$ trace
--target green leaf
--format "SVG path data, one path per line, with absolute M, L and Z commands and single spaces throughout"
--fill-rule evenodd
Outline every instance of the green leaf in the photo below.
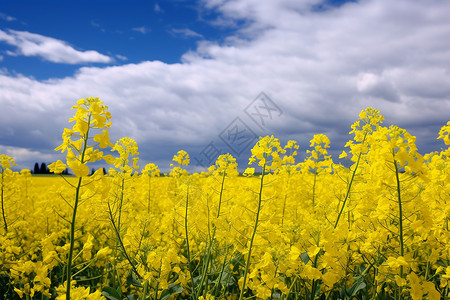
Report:
M 127 280 L 127 281 L 133 285 L 134 286 L 142 288 L 143 287 L 141 283 L 134 272 L 132 272 L 128 275 Z
M 160 300 L 166 300 L 170 298 L 172 296 L 176 294 L 180 294 L 184 289 L 185 288 L 178 286 L 180 285 L 171 285 L 168 287 L 170 288 L 163 291 L 162 291 Z
M 350 299 L 356 296 L 359 291 L 364 289 L 366 287 L 366 283 L 364 281 L 364 277 L 360 277 L 359 279 L 355 281 L 351 288 L 347 289 L 346 293 L 347 295 Z
M 121 300 L 120 294 L 113 288 L 111 287 L 104 287 L 102 290 L 102 295 L 108 299 L 111 300 Z
M 300 257 L 304 264 L 307 264 L 310 260 L 310 258 L 307 252 L 305 252 L 301 254 Z
M 220 284 L 224 286 L 230 286 L 234 285 L 235 281 L 231 272 L 229 269 L 224 269 L 222 275 L 220 279 Z

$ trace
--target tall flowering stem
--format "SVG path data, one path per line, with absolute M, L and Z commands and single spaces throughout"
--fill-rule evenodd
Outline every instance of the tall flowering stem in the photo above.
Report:
M 116 221 L 119 236 L 122 230 L 122 214 L 124 203 L 124 198 L 125 184 L 127 180 L 131 178 L 135 170 L 139 169 L 137 163 L 139 159 L 138 154 L 139 156 L 138 147 L 136 141 L 128 137 L 124 137 L 117 141 L 113 147 L 112 151 L 117 151 L 120 157 L 114 158 L 110 155 L 105 156 L 105 160 L 114 165 L 117 170 L 110 170 L 110 173 L 115 175 L 119 181 L 118 185 L 119 189 L 119 192 L 116 196 L 118 203 L 114 203 L 115 210 L 114 215 L 118 214 L 118 218 Z
M 285 153 L 285 150 L 280 147 L 280 141 L 272 136 L 267 136 L 260 139 L 252 149 L 252 156 L 249 160 L 250 165 L 256 162 L 262 169 L 258 194 L 258 200 L 257 209 L 255 213 L 255 221 L 250 239 L 248 250 L 248 254 L 243 277 L 243 284 L 240 293 L 239 300 L 242 300 L 245 291 L 248 273 L 251 260 L 251 256 L 254 242 L 257 232 L 262 205 L 265 200 L 263 197 L 263 189 L 266 184 L 264 183 L 264 179 L 266 172 L 275 171 L 281 166 L 282 161 L 279 154 L 281 153 Z M 248 168 L 245 173 L 246 175 L 250 175 L 254 172 L 254 168 Z
M 394 164 L 396 181 L 397 195 L 397 199 L 399 210 L 399 232 L 400 252 L 400 256 L 404 257 L 404 246 L 403 225 L 403 209 L 402 205 L 401 188 L 400 180 L 399 175 L 399 170 L 397 161 L 394 158 Z M 403 266 L 400 266 L 400 277 L 403 277 Z
M 255 223 L 253 229 L 252 235 L 250 239 L 250 241 L 248 253 L 248 257 L 246 263 L 243 280 L 243 284 L 241 290 L 239 300 L 243 299 L 243 294 L 245 290 L 246 281 L 247 281 L 248 272 L 251 260 L 252 249 L 258 226 L 260 213 L 261 211 L 262 197 L 262 193 L 264 182 L 264 177 L 266 169 L 266 162 L 264 162 L 260 181 L 260 187 L 258 195 L 258 204 L 256 212 Z M 264 154 L 264 159 L 266 159 L 267 154 Z
M 229 154 L 219 155 L 214 167 L 211 170 L 214 177 L 221 177 L 220 181 L 217 181 L 220 183 L 219 200 L 216 218 L 219 218 L 221 214 L 221 209 L 223 201 L 225 186 L 225 181 L 228 176 L 238 176 L 237 168 L 237 164 L 235 158 Z
M 156 176 L 160 176 L 160 171 L 158 168 L 158 166 L 152 163 L 150 163 L 146 165 L 142 171 L 142 175 L 147 176 L 148 178 L 148 196 L 147 201 L 148 199 L 147 208 L 147 213 L 150 214 L 151 210 L 151 178 Z
M 15 165 L 14 159 L 13 158 L 3 154 L 1 154 L 0 157 L 0 194 L 1 204 L 2 218 L 4 225 L 3 225 L 5 233 L 5 236 L 8 232 L 8 227 L 6 218 L 5 207 L 5 188 L 6 180 L 9 175 L 10 174 L 7 174 L 11 172 L 10 168 Z
M 334 224 L 334 228 L 337 228 L 340 219 L 348 202 L 359 166 L 361 161 L 361 157 L 369 151 L 370 146 L 367 142 L 368 137 L 379 129 L 381 123 L 383 122 L 384 118 L 377 109 L 369 107 L 366 109 L 361 111 L 359 115 L 359 120 L 357 121 L 351 126 L 352 130 L 350 133 L 355 135 L 354 140 L 347 143 L 345 147 L 350 147 L 353 155 L 351 159 L 355 163 L 350 180 L 347 185 L 347 188 L 344 199 L 336 220 Z M 345 151 L 338 158 L 348 157 Z
M 192 299 L 195 300 L 197 299 L 197 294 L 195 281 L 194 274 L 194 270 L 192 267 L 192 261 L 190 244 L 188 220 L 189 212 L 190 200 L 189 196 L 190 190 L 191 179 L 188 172 L 181 167 L 189 165 L 190 161 L 190 156 L 185 150 L 181 150 L 173 157 L 172 161 L 176 162 L 180 166 L 174 166 L 170 172 L 170 176 L 174 178 L 177 185 L 179 184 L 182 191 L 185 192 L 184 204 L 183 211 L 184 209 L 183 219 L 184 239 L 186 246 L 186 253 L 187 265 L 190 277 L 191 285 L 192 285 L 191 292 Z
M 78 207 L 81 200 L 81 188 L 90 182 L 84 182 L 89 173 L 89 168 L 87 163 L 97 161 L 103 158 L 103 153 L 97 147 L 104 148 L 112 145 L 109 140 L 109 134 L 106 128 L 110 128 L 111 122 L 107 122 L 111 117 L 110 113 L 106 110 L 109 108 L 101 103 L 104 103 L 97 98 L 86 98 L 78 101 L 71 109 L 76 109 L 75 116 L 68 121 L 75 123 L 71 129 L 65 129 L 63 133 L 63 143 L 54 150 L 58 151 L 67 152 L 66 161 L 67 165 L 59 160 L 49 165 L 50 171 L 56 174 L 61 174 L 68 166 L 78 178 L 76 186 L 71 185 L 75 190 L 74 201 L 72 207 L 72 217 L 70 223 L 70 233 L 69 237 L 70 245 L 67 261 L 66 280 L 66 300 L 71 299 L 71 282 L 73 270 L 73 259 L 75 240 L 76 219 Z M 99 130 L 103 131 L 95 134 Z

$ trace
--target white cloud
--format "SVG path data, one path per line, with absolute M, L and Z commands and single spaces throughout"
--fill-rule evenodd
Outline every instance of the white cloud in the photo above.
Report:
M 91 21 L 90 23 L 91 25 L 92 26 L 99 29 L 101 32 L 106 32 L 106 30 L 98 23 L 92 20 Z
M 100 63 L 108 63 L 113 62 L 111 58 L 96 51 L 91 50 L 87 51 L 80 51 L 75 49 L 64 41 L 24 31 L 8 30 L 6 31 L 0 30 L 0 40 L 9 44 L 17 48 L 15 52 L 8 51 L 8 55 L 38 56 L 51 62 L 57 63 L 76 64 L 93 62 Z
M 128 60 L 129 59 L 125 56 L 117 54 L 116 57 L 121 60 L 124 61 Z
M 387 79 L 381 76 L 375 74 L 369 73 L 362 73 L 357 83 L 357 89 L 360 93 L 378 98 L 384 100 L 395 102 L 399 101 L 397 93 L 391 82 Z
M 0 120 L 0 144 L 32 148 L 39 144 L 37 151 L 44 152 L 44 146 L 50 150 L 58 145 L 63 128 L 68 126 L 69 108 L 78 98 L 98 95 L 108 105 L 113 116 L 111 134 L 114 139 L 129 136 L 136 139 L 141 150 L 141 158 L 159 163 L 164 169 L 174 153 L 182 148 L 196 154 L 211 141 L 220 141 L 218 135 L 235 117 L 239 117 L 258 134 L 274 134 L 283 140 L 294 139 L 301 141 L 303 150 L 308 147 L 307 141 L 316 133 L 329 134 L 333 146 L 341 149 L 349 137 L 348 133 L 360 110 L 369 106 L 379 108 L 386 118 L 386 123 L 393 123 L 406 128 L 416 137 L 422 151 L 438 150 L 443 144 L 436 140 L 438 129 L 448 121 L 450 108 L 450 19 L 450 2 L 435 0 L 420 0 L 412 2 L 408 0 L 367 0 L 321 11 L 312 11 L 311 6 L 320 2 L 291 0 L 267 1 L 246 0 L 234 1 L 205 0 L 204 6 L 222 13 L 221 18 L 245 25 L 222 44 L 211 41 L 202 41 L 196 50 L 184 54 L 182 63 L 171 64 L 155 61 L 104 67 L 82 67 L 71 77 L 41 81 L 0 72 L 0 103 L 3 114 Z M 284 112 L 280 118 L 269 123 L 265 132 L 256 128 L 242 111 L 263 90 Z
M 154 12 L 159 13 L 164 12 L 158 3 L 155 3 L 154 8 Z
M 100 24 L 92 20 L 90 23 L 93 27 L 101 28 L 99 27 L 101 27 Z
M 187 28 L 177 29 L 173 28 L 175 29 L 171 29 L 170 32 L 171 33 L 175 35 L 179 35 L 184 38 L 203 38 L 203 35 L 200 34 L 192 30 Z
M 17 20 L 15 19 L 17 18 L 4 14 L 5 13 L 0 13 L 0 19 L 10 22 Z
M 141 27 L 136 27 L 131 29 L 134 31 L 136 31 L 141 33 L 145 35 L 146 34 L 150 31 L 149 29 L 143 26 Z
M 13 157 L 17 165 L 12 168 L 17 169 L 31 169 L 35 162 L 41 163 L 42 162 L 46 162 L 46 163 L 55 161 L 58 155 L 55 153 L 44 153 L 39 151 L 35 151 L 28 148 L 5 146 L 0 145 L 0 153 L 5 154 L 11 157 Z M 37 158 L 40 161 L 36 161 Z

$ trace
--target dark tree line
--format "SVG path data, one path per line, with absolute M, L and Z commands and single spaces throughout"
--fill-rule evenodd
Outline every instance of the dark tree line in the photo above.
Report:
M 32 174 L 54 174 L 50 172 L 49 169 L 43 161 L 40 165 L 38 164 L 40 163 L 36 162 L 33 169 Z M 70 175 L 69 171 L 70 170 L 66 169 L 62 172 L 62 175 Z M 90 175 L 93 175 L 95 171 L 94 167 L 93 169 L 92 167 Z M 103 174 L 107 175 L 107 172 L 105 168 L 102 168 L 103 172 Z
M 106 168 L 102 167 L 104 168 L 101 168 L 103 172 L 104 175 L 107 175 L 108 174 Z M 92 175 L 97 171 L 93 168 L 92 168 L 90 174 L 88 175 Z
M 39 166 L 39 163 L 36 162 L 33 169 L 33 174 L 52 174 L 49 170 L 49 169 L 43 161 Z M 68 169 L 65 169 L 62 173 L 62 175 L 69 175 Z

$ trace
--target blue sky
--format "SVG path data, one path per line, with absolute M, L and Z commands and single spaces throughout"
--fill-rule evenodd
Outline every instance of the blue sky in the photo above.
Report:
M 153 161 L 166 170 L 174 153 L 181 149 L 188 151 L 199 169 L 219 153 L 229 152 L 237 156 L 243 168 L 257 136 L 273 134 L 284 142 L 290 139 L 297 140 L 303 152 L 307 150 L 314 134 L 324 133 L 330 138 L 333 155 L 338 155 L 349 138 L 348 131 L 361 109 L 371 106 L 379 109 L 386 118 L 386 123 L 401 126 L 417 137 L 417 143 L 422 153 L 438 150 L 445 145 L 436 139 L 439 128 L 450 119 L 450 20 L 450 2 L 439 0 L 365 0 L 355 1 L 289 0 L 259 1 L 255 0 L 143 1 L 17 1 L 3 0 L 0 5 L 0 147 L 0 152 L 15 157 L 19 168 L 32 168 L 35 162 L 50 162 L 63 157 L 52 150 L 60 143 L 63 129 L 69 126 L 70 108 L 77 99 L 93 96 L 99 97 L 108 105 L 113 116 L 112 139 L 129 136 L 138 142 L 142 164 Z M 245 132 L 236 140 L 236 132 Z
M 109 57 L 113 60 L 107 65 L 121 65 L 129 63 L 138 63 L 149 60 L 158 60 L 168 63 L 178 63 L 183 54 L 190 50 L 195 50 L 197 40 L 205 39 L 218 41 L 222 40 L 232 32 L 233 28 L 211 25 L 218 14 L 203 11 L 200 5 L 193 1 L 165 1 L 161 3 L 153 1 L 137 1 L 127 2 L 126 1 L 76 1 L 61 3 L 57 1 L 4 1 L 2 7 L 3 12 L 2 29 L 11 29 L 19 31 L 26 31 L 64 41 L 76 49 L 83 50 L 94 50 Z M 56 77 L 71 76 L 81 64 L 55 64 L 35 57 L 11 56 L 5 55 L 2 63 L 7 69 L 26 75 L 30 75 L 40 80 Z M 14 51 L 14 46 L 2 44 L 2 50 Z M 101 66 L 102 62 L 89 64 Z M 7 21 L 8 16 L 15 19 Z

